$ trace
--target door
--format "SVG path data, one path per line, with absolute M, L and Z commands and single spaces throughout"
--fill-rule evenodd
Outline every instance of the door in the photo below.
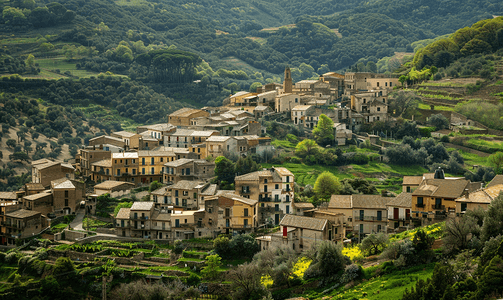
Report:
M 406 209 L 406 219 L 409 220 L 410 218 L 410 209 Z
M 179 219 L 175 219 L 175 227 L 180 227 L 180 221 L 179 223 L 180 220 Z
M 279 214 L 275 214 L 275 225 L 278 225 L 280 221 L 279 218 Z
M 393 218 L 396 220 L 399 219 L 399 208 L 394 208 L 393 214 Z

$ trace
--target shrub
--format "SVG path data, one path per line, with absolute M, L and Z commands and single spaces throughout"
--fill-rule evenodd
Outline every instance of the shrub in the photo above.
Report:
M 341 280 L 343 283 L 347 283 L 357 279 L 361 277 L 363 275 L 363 271 L 362 267 L 355 264 L 351 264 L 351 265 L 346 266 L 344 273 L 341 279 Z

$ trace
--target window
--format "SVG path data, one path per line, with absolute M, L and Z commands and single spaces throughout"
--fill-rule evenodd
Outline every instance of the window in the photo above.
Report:
M 268 180 L 266 179 L 264 179 L 264 184 L 267 184 Z
M 416 206 L 418 207 L 422 207 L 424 206 L 423 201 L 423 197 L 417 197 L 417 202 Z
M 291 181 L 289 179 L 291 178 L 288 176 L 286 176 L 286 182 L 288 183 Z
M 285 202 L 290 202 L 290 200 L 289 195 L 286 195 Z
M 380 107 L 377 107 L 377 108 L 378 113 L 381 109 Z
M 193 198 L 196 199 L 197 199 L 197 193 L 193 193 Z
M 380 221 L 382 220 L 382 211 L 377 211 L 377 220 Z
M 179 195 L 179 191 L 177 190 L 175 190 L 175 197 L 178 197 Z
M 275 184 L 275 189 L 279 189 L 279 184 Z
M 154 165 L 155 161 L 153 156 L 151 159 L 151 165 Z
M 142 158 L 142 165 L 145 165 L 145 158 Z
M 406 188 L 406 192 L 410 193 L 411 191 L 411 187 L 407 186 Z
M 244 219 L 244 224 L 243 224 L 245 228 L 248 226 L 248 219 Z
M 106 175 L 109 175 L 109 169 L 106 169 L 105 171 Z
M 290 206 L 288 205 L 286 205 L 286 214 L 289 214 L 290 212 Z
M 467 210 L 467 203 L 461 203 L 461 211 L 464 212 Z
M 377 225 L 377 232 L 380 232 L 382 227 L 381 225 Z
M 132 164 L 135 164 L 135 159 L 132 159 Z
M 279 199 L 279 195 L 275 195 L 275 201 L 277 202 L 281 201 Z
M 151 169 L 151 174 L 155 174 L 155 169 L 153 166 Z
M 64 194 L 65 192 L 65 198 L 68 197 L 68 193 L 69 194 L 68 190 L 65 190 Z
M 364 210 L 360 210 L 359 214 L 360 220 L 361 221 L 365 220 L 364 219 Z
M 248 208 L 245 208 L 244 211 L 244 216 L 247 217 L 248 217 Z
M 277 203 L 275 206 L 275 211 L 279 211 L 279 206 Z
M 67 199 L 65 199 L 65 206 L 69 206 L 68 205 L 69 200 Z
M 126 159 L 125 161 L 125 165 L 127 165 L 128 164 L 128 160 Z
M 268 190 L 267 185 L 264 185 L 264 192 L 267 192 Z
M 120 173 L 120 169 L 117 169 L 117 176 L 120 176 L 121 172 Z
M 144 176 L 145 172 L 145 168 L 142 168 L 142 173 Z
M 361 234 L 362 234 L 364 230 L 364 228 L 363 224 L 360 224 L 360 231 L 359 229 L 360 233 Z

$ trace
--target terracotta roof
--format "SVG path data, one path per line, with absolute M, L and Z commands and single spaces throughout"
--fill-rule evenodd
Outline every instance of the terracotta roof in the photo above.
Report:
M 397 197 L 391 197 L 385 198 L 388 200 L 387 203 L 388 206 L 397 207 L 404 207 L 411 208 L 412 204 L 412 193 L 401 192 Z
M 111 133 L 122 137 L 129 138 L 136 135 L 136 133 L 133 133 L 125 131 L 117 131 L 119 132 L 115 132 Z
M 153 207 L 155 205 L 154 202 L 146 201 L 138 201 L 134 202 L 130 210 L 133 211 L 140 210 L 150 211 Z
M 151 195 L 164 195 L 166 192 L 168 188 L 167 186 L 163 186 L 163 187 L 157 189 L 151 192 Z
M 294 207 L 299 208 L 306 209 L 310 209 L 314 208 L 314 205 L 311 203 L 295 202 L 293 204 Z
M 89 140 L 90 142 L 96 140 L 100 138 L 104 138 L 106 139 L 113 140 L 121 142 L 123 142 L 123 140 L 119 138 L 105 135 L 100 135 L 102 136 L 99 136 L 92 138 Z
M 75 185 L 69 180 L 67 180 L 54 186 L 53 189 L 74 189 L 75 187 Z
M 94 186 L 95 190 L 96 188 L 101 189 L 111 189 L 122 185 L 126 185 L 131 187 L 132 189 L 134 186 L 134 184 L 122 181 L 118 181 L 108 180 L 110 181 L 105 181 L 101 183 Z
M 494 198 L 498 197 L 503 190 L 503 183 L 501 184 L 493 185 L 484 189 L 485 192 L 494 199 Z
M 130 217 L 130 208 L 121 208 L 118 213 L 116 217 L 116 219 L 129 219 Z
M 169 123 L 159 123 L 161 124 L 157 124 L 140 126 L 137 128 L 144 128 L 148 130 L 159 131 L 167 131 L 176 127 L 176 126 L 173 125 Z
M 426 196 L 448 198 L 456 198 L 460 197 L 463 193 L 469 182 L 468 180 L 462 180 L 440 179 L 425 179 L 422 183 L 413 193 L 414 196 Z
M 90 165 L 94 166 L 108 168 L 112 167 L 112 159 L 105 159 L 93 163 Z
M 218 185 L 216 184 L 209 184 L 201 193 L 201 195 L 208 195 L 212 196 L 215 195 L 215 194 L 218 189 Z
M 404 176 L 403 179 L 403 185 L 418 185 L 422 182 L 423 178 L 423 176 Z
M 191 117 L 189 116 L 200 111 L 202 110 L 191 108 L 183 108 L 174 112 L 169 115 L 170 117 L 174 116 L 179 117 Z
M 489 187 L 500 184 L 503 184 L 503 175 L 496 175 L 487 185 L 487 187 Z
M 193 189 L 204 184 L 203 182 L 195 181 L 182 180 L 168 187 L 170 189 L 183 189 L 188 190 Z
M 42 214 L 40 212 L 31 210 L 20 209 L 12 212 L 10 212 L 5 214 L 6 217 L 19 218 L 25 218 L 34 216 Z
M 352 208 L 351 199 L 351 195 L 332 195 L 329 203 L 328 208 L 337 209 L 350 209 Z
M 45 190 L 44 186 L 40 183 L 26 183 L 25 185 L 28 190 Z
M 206 141 L 209 142 L 224 142 L 232 138 L 233 137 L 227 136 L 213 136 L 209 137 Z
M 15 200 L 17 199 L 16 194 L 15 192 L 0 192 L 0 199 L 5 200 Z
M 375 208 L 380 209 L 378 208 L 386 209 L 387 198 L 380 195 L 366 195 L 359 194 L 355 195 L 351 195 L 352 197 L 352 207 L 355 208 Z
M 121 153 L 112 153 L 112 158 L 115 159 L 135 158 L 138 158 L 138 152 L 123 152 Z
M 194 161 L 194 159 L 181 158 L 164 164 L 165 166 L 172 167 L 178 167 Z
M 35 194 L 26 196 L 23 197 L 24 200 L 36 200 L 44 197 L 51 196 L 52 196 L 51 191 L 49 190 L 47 190 L 40 193 Z
M 292 227 L 307 229 L 319 231 L 323 231 L 327 223 L 328 220 L 309 217 L 286 214 L 283 218 L 280 223 L 281 226 Z
M 220 196 L 227 198 L 237 201 L 242 202 L 249 205 L 253 206 L 254 205 L 258 202 L 257 200 L 249 199 L 233 193 L 231 192 L 226 192 L 228 193 L 224 193 Z

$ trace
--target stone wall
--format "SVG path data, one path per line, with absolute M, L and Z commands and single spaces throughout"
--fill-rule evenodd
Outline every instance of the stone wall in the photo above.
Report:
M 84 238 L 82 238 L 76 241 L 77 243 L 82 244 L 92 243 L 99 240 L 113 240 L 125 242 L 141 242 L 148 241 L 148 240 L 140 238 L 132 238 L 128 237 L 112 236 L 97 235 L 93 236 L 89 236 Z
M 74 231 L 65 229 L 63 232 L 64 232 L 64 239 L 70 241 L 75 241 L 79 239 L 86 238 L 88 235 L 88 233 L 78 231 Z

